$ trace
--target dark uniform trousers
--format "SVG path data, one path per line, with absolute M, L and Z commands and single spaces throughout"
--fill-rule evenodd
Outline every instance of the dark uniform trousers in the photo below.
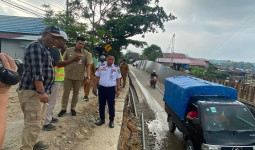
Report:
M 109 119 L 110 121 L 114 121 L 115 113 L 115 86 L 109 87 L 99 86 L 98 90 L 99 92 L 99 108 L 100 118 L 101 120 L 105 120 L 105 108 L 106 102 L 107 100 L 109 111 Z

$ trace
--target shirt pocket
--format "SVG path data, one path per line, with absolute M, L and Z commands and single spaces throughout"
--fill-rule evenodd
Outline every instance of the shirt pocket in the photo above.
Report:
M 107 71 L 105 70 L 100 70 L 100 77 L 104 79 L 107 79 L 108 81 L 107 75 Z
M 117 76 L 117 72 L 113 72 L 111 73 L 112 75 L 112 80 L 116 80 L 118 75 Z

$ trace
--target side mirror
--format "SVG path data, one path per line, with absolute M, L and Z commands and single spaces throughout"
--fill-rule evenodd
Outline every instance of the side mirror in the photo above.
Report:
M 193 118 L 192 123 L 195 124 L 200 124 L 199 118 Z

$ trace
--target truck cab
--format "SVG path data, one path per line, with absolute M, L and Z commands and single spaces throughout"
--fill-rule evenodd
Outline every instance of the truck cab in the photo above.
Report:
M 237 94 L 234 89 L 199 79 L 192 77 L 181 77 L 179 78 L 170 79 L 174 84 L 170 83 L 171 86 L 166 86 L 165 92 L 164 98 L 165 104 L 165 109 L 168 115 L 169 130 L 174 133 L 177 127 L 179 131 L 183 133 L 183 137 L 186 142 L 186 150 L 191 150 L 255 150 L 255 119 L 249 110 L 246 105 L 236 100 Z M 192 111 L 196 111 L 198 114 L 198 118 L 193 118 L 192 120 L 186 119 L 186 115 Z M 171 94 L 172 98 L 168 99 Z M 185 81 L 185 85 L 181 84 Z
M 217 150 L 235 148 L 244 148 L 249 149 L 249 145 L 252 150 L 255 143 L 255 122 L 253 116 L 245 105 L 239 102 L 226 97 L 218 96 L 195 96 L 191 98 L 190 106 L 191 104 L 192 110 L 195 108 L 199 115 L 199 117 L 191 121 L 187 120 L 185 121 L 186 131 L 182 134 L 188 134 L 184 136 L 186 140 L 190 139 L 190 143 L 188 143 L 187 147 L 198 149 L 215 149 Z

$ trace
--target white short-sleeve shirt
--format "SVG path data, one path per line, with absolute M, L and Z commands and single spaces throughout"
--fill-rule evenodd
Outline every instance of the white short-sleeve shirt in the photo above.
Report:
M 116 86 L 116 80 L 120 78 L 121 78 L 120 70 L 118 66 L 113 64 L 111 66 L 107 66 L 107 64 L 103 64 L 101 65 L 100 65 L 95 73 L 96 76 L 99 77 L 99 85 L 107 87 Z

